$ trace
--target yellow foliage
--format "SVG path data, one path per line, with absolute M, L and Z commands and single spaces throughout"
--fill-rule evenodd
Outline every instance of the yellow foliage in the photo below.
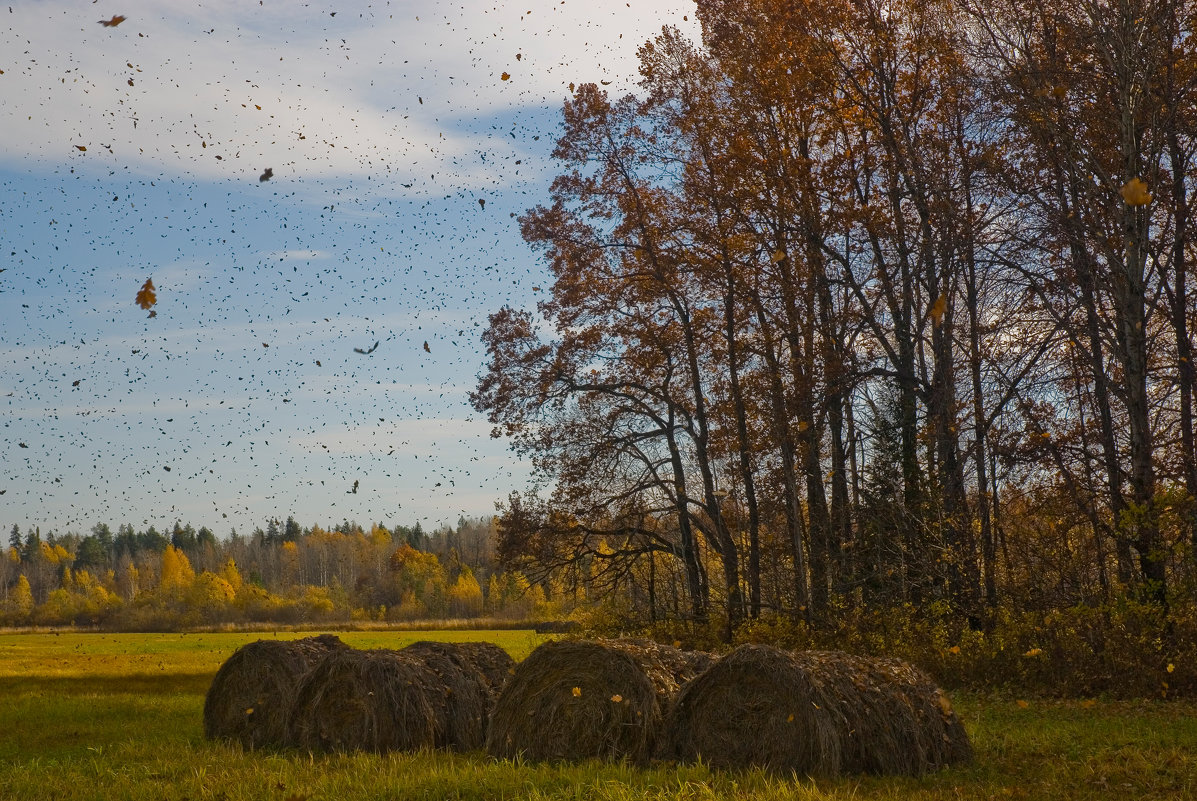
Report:
M 229 582 L 220 576 L 208 571 L 203 571 L 194 581 L 188 594 L 188 601 L 194 606 L 211 610 L 231 604 L 236 596 L 236 591 Z
M 42 541 L 39 548 L 41 557 L 46 561 L 51 564 L 57 565 L 64 561 L 70 562 L 74 559 L 69 552 L 60 545 L 51 545 L 44 541 Z
M 182 592 L 189 588 L 195 580 L 195 574 L 185 554 L 180 550 L 172 546 L 168 545 L 162 556 L 162 565 L 160 583 L 160 590 L 165 593 Z
M 16 586 L 10 595 L 10 600 L 19 616 L 26 617 L 32 612 L 34 605 L 34 600 L 29 582 L 25 575 L 21 574 L 18 578 Z
M 470 570 L 466 567 L 461 573 L 448 593 L 451 614 L 462 617 L 476 616 L 482 612 L 483 604 L 483 597 L 481 588 L 479 583 Z
M 232 588 L 235 592 L 241 588 L 242 584 L 242 578 L 232 557 L 229 557 L 225 562 L 219 574 Z

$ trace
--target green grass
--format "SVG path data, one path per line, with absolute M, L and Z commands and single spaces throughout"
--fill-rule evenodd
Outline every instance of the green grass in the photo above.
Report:
M 856 777 L 814 782 L 753 772 L 720 774 L 699 766 L 661 766 L 645 771 L 618 765 L 530 765 L 494 761 L 481 754 L 310 755 L 296 752 L 251 753 L 202 739 L 202 698 L 219 664 L 240 644 L 271 635 L 258 633 L 195 634 L 0 634 L 0 799 L 160 799 L 234 801 L 242 799 L 358 801 L 368 799 L 629 799 L 763 801 L 774 799 L 1174 799 L 1197 798 L 1197 705 L 1192 702 L 1029 702 L 1025 708 L 1011 698 L 965 695 L 954 698 L 976 746 L 977 764 L 919 779 Z M 521 659 L 542 639 L 528 631 L 446 632 L 345 632 L 341 638 L 356 647 L 400 647 L 417 639 L 484 639 L 496 642 Z M 306 636 L 288 631 L 282 638 Z

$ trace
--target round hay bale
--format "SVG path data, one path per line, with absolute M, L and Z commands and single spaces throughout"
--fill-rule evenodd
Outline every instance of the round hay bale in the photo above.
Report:
M 206 695 L 203 715 L 205 736 L 211 739 L 227 739 L 239 741 L 246 748 L 287 746 L 287 721 L 296 690 L 303 677 L 317 661 L 331 651 L 349 648 L 333 634 L 293 641 L 261 640 L 242 646 L 221 665 Z
M 839 700 L 808 673 L 791 654 L 768 646 L 744 645 L 725 656 L 692 681 L 680 693 L 666 727 L 671 741 L 662 749 L 665 754 L 684 761 L 700 759 L 715 768 L 739 768 L 753 766 L 799 774 L 831 775 L 838 772 L 842 763 Z
M 814 651 L 794 653 L 796 661 L 816 679 L 831 687 L 836 696 L 841 699 L 843 772 L 918 776 L 956 762 L 967 761 L 972 756 L 963 729 L 943 694 L 929 677 L 908 663 L 895 659 L 880 659 L 848 655 L 841 652 Z M 963 738 L 964 752 L 958 754 L 958 746 L 948 734 L 948 722 L 953 720 L 955 733 Z
M 507 652 L 497 645 L 487 642 L 472 642 L 452 643 L 425 641 L 419 641 L 404 648 L 403 651 L 422 654 L 429 653 L 441 653 L 462 666 L 478 671 L 482 676 L 492 697 L 492 703 L 513 671 L 516 662 Z
M 586 641 L 544 643 L 518 665 L 502 690 L 492 714 L 486 743 L 489 754 L 501 758 L 521 757 L 541 761 L 603 759 L 645 764 L 651 756 L 661 723 L 661 711 L 652 682 L 629 655 L 607 645 Z
M 826 651 L 789 653 L 765 646 L 741 646 L 682 690 L 668 728 L 673 736 L 668 752 L 684 760 L 701 757 L 711 765 L 721 767 L 763 766 L 769 769 L 819 775 L 834 775 L 842 772 L 917 776 L 940 767 L 972 759 L 967 737 L 945 697 L 930 678 L 901 660 L 867 658 Z
M 310 671 L 299 686 L 289 725 L 289 733 L 294 743 L 310 750 L 337 751 L 362 750 L 380 752 L 396 750 L 410 751 L 447 745 L 448 722 L 448 689 L 432 667 L 417 655 L 380 649 L 376 650 L 348 650 L 331 653 Z
M 445 691 L 444 705 L 446 725 L 444 745 L 463 752 L 484 747 L 487 726 L 498 692 L 492 682 L 500 681 L 499 670 L 504 679 L 515 662 L 501 649 L 489 643 L 452 643 L 421 641 L 408 646 L 398 652 L 420 660 L 435 673 Z
M 875 662 L 888 680 L 900 687 L 914 711 L 918 724 L 920 747 L 926 762 L 926 770 L 935 770 L 946 766 L 971 763 L 974 754 L 971 744 L 962 722 L 943 691 L 930 676 L 909 663 L 896 659 L 879 659 Z
M 627 654 L 643 669 L 655 688 L 664 715 L 671 706 L 682 686 L 695 678 L 716 661 L 716 657 L 706 652 L 686 651 L 648 639 L 634 638 L 623 638 L 614 640 L 600 639 L 596 642 Z

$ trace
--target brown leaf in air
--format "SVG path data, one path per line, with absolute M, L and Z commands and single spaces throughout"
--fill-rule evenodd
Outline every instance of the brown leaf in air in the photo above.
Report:
M 156 294 L 152 279 L 147 279 L 138 292 L 136 296 L 136 303 L 143 309 L 147 310 L 156 304 Z
M 126 17 L 122 15 L 114 15 L 110 20 L 100 20 L 98 23 L 105 27 L 116 27 L 126 20 Z

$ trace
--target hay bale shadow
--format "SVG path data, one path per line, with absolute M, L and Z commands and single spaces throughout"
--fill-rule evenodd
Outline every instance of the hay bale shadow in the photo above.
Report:
M 504 687 L 493 710 L 485 748 L 494 757 L 547 761 L 600 759 L 645 764 L 652 755 L 663 718 L 653 683 L 631 656 L 609 645 L 588 641 L 545 642 L 518 665 Z
M 332 634 L 290 641 L 261 640 L 242 646 L 223 663 L 210 684 L 205 699 L 203 717 L 205 736 L 210 739 L 225 739 L 238 741 L 246 748 L 278 747 L 290 744 L 287 723 L 297 688 L 304 677 L 318 661 L 332 651 L 347 650 L 348 646 Z
M 762 767 L 773 771 L 825 776 L 850 773 L 918 776 L 945 766 L 970 761 L 972 754 L 965 731 L 943 694 L 930 678 L 905 662 L 857 657 L 837 652 L 787 652 L 767 646 L 751 645 L 738 648 L 682 689 L 669 721 L 670 742 L 663 752 L 684 762 L 700 758 L 716 768 Z

